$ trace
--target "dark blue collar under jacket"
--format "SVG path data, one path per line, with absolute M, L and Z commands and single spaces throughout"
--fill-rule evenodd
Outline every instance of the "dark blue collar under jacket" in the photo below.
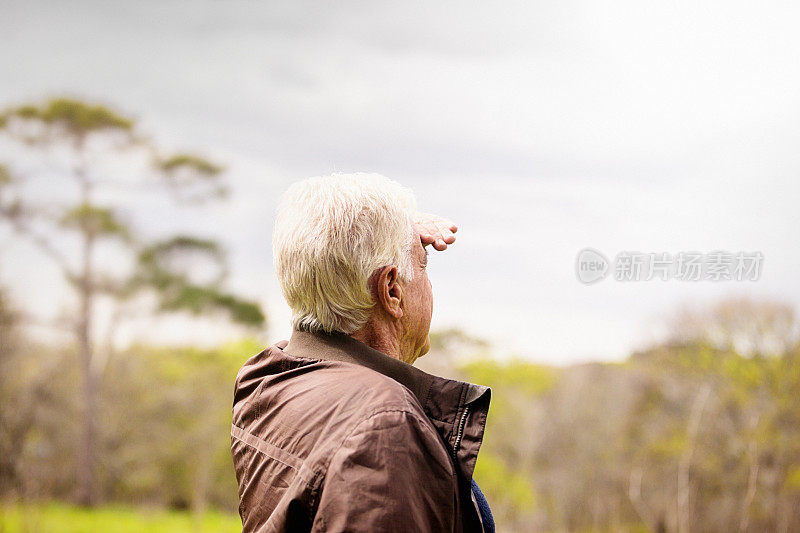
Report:
M 472 491 L 475 496 L 482 520 L 484 526 L 484 530 L 488 533 L 495 533 L 495 526 L 492 514 L 488 502 L 474 479 L 471 480 Z

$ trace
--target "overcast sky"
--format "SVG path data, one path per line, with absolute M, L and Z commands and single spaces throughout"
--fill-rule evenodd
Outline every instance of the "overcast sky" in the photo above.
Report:
M 340 2 L 172 1 L 146 2 L 0 2 L 0 106 L 67 94 L 108 103 L 140 120 L 140 128 L 166 147 L 197 150 L 225 162 L 235 193 L 226 205 L 183 220 L 188 226 L 230 242 L 233 289 L 264 303 L 271 317 L 273 341 L 289 335 L 288 316 L 272 272 L 270 235 L 276 197 L 293 180 L 334 171 L 377 171 L 415 189 L 420 208 L 453 218 L 460 226 L 457 245 L 432 257 L 430 271 L 435 297 L 434 327 L 459 326 L 496 342 L 500 353 L 516 352 L 540 361 L 559 363 L 590 359 L 619 359 L 651 339 L 661 318 L 682 303 L 709 302 L 734 293 L 782 299 L 800 308 L 798 230 L 800 226 L 800 6 L 795 2 L 696 2 L 584 1 L 493 3 Z M 620 282 L 609 279 L 587 287 L 575 275 L 576 254 L 587 246 L 613 258 L 618 252 L 761 251 L 766 259 L 758 282 Z M 22 245 L 4 244 L 0 272 L 25 302 L 34 302 L 45 314 L 62 300 L 51 273 Z M 162 334 L 173 339 L 203 340 L 212 329 L 164 321 Z

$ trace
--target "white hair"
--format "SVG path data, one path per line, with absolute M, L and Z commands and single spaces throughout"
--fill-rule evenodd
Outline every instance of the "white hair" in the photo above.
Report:
M 395 266 L 401 279 L 408 281 L 413 277 L 412 248 L 415 233 L 411 223 L 417 205 L 412 191 L 396 182 L 378 174 L 354 173 L 309 178 L 292 184 L 279 201 L 273 236 L 273 253 L 275 270 L 284 296 L 292 311 L 292 326 L 298 330 L 352 333 L 364 325 L 374 304 L 366 282 L 377 268 L 389 265 Z

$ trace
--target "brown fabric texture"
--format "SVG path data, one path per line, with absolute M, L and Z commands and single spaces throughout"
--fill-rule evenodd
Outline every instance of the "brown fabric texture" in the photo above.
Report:
M 361 531 L 478 532 L 484 530 L 469 486 L 485 428 L 491 390 L 487 387 L 433 376 L 340 333 L 326 334 L 294 331 L 290 344 L 283 340 L 253 356 L 243 366 L 235 382 L 231 447 L 239 489 L 239 510 L 245 532 Z

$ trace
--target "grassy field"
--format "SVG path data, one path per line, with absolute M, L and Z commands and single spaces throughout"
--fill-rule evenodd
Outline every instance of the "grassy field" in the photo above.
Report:
M 188 512 L 140 509 L 125 507 L 106 507 L 90 510 L 62 504 L 28 504 L 6 505 L 0 504 L 0 533 L 93 533 L 98 532 L 121 533 L 164 533 L 168 532 L 230 533 L 242 531 L 239 516 L 212 512 L 196 516 Z

